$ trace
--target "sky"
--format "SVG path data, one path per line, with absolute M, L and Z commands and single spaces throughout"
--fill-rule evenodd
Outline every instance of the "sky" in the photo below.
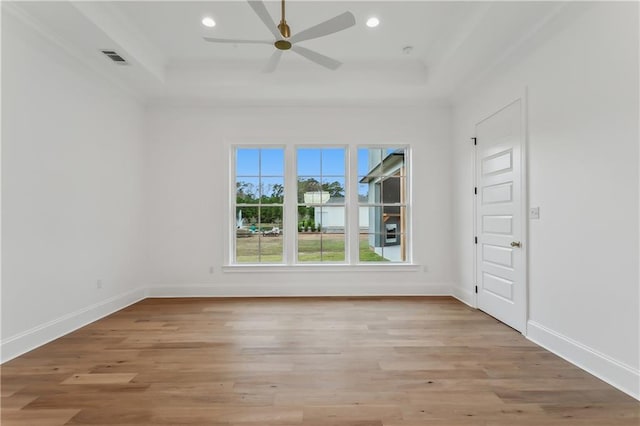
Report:
M 260 174 L 264 188 L 268 188 L 275 184 L 284 184 L 284 148 L 238 148 L 236 152 L 236 171 L 237 181 L 253 183 L 257 188 Z M 344 188 L 345 176 L 345 148 L 298 148 L 296 152 L 297 156 L 297 175 L 302 178 L 312 177 L 324 183 L 340 182 Z M 381 150 L 362 148 L 358 150 L 358 180 L 369 172 L 369 156 L 379 158 Z M 368 184 L 359 184 L 358 193 L 365 196 L 368 192 Z M 394 149 L 383 149 L 383 151 L 389 152 Z
M 345 176 L 345 148 L 298 148 L 297 153 L 297 176 Z M 264 176 L 284 176 L 284 148 L 239 148 L 236 155 L 236 176 L 256 176 L 260 174 Z M 373 151 L 379 151 L 379 149 L 360 148 L 358 152 L 358 177 L 365 176 L 369 170 L 369 154 L 374 155 Z M 258 172 L 260 165 L 262 169 L 260 173 Z

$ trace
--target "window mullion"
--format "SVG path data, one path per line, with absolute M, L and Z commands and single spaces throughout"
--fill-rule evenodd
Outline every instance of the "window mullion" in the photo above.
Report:
M 358 193 L 358 179 L 357 172 L 358 168 L 357 147 L 351 146 L 347 151 L 347 166 L 345 183 L 346 189 L 348 195 L 346 199 L 346 224 L 347 258 L 349 264 L 357 264 L 359 261 L 359 216 Z
M 296 263 L 297 240 L 297 224 L 298 220 L 297 215 L 297 177 L 295 147 L 289 146 L 285 150 L 285 170 L 284 219 L 284 236 L 283 234 L 285 249 L 284 258 L 286 264 L 292 264 Z

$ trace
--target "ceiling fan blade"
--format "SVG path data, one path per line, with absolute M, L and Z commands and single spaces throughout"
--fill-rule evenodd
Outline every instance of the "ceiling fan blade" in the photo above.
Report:
M 248 0 L 249 4 L 258 16 L 273 35 L 277 40 L 282 38 L 278 31 L 275 23 L 266 8 L 264 4 L 261 0 Z
M 203 37 L 203 39 L 209 42 L 220 43 L 244 44 L 271 44 L 272 46 L 273 42 L 272 41 L 258 40 L 253 40 L 231 39 L 226 39 L 206 37 Z
M 299 46 L 293 45 L 291 50 L 312 61 L 322 66 L 332 70 L 335 70 L 343 64 L 341 62 L 331 58 L 309 49 Z
M 277 67 L 281 58 L 283 50 L 276 49 L 272 55 L 271 56 L 268 62 L 263 70 L 263 73 L 272 73 Z
M 355 16 L 350 12 L 346 12 L 342 14 L 316 25 L 293 35 L 289 41 L 293 43 L 299 42 L 324 36 L 343 30 L 355 25 Z

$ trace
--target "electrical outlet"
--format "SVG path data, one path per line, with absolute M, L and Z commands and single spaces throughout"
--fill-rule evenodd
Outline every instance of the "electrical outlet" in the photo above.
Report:
M 99 280 L 96 281 L 96 288 L 98 289 L 102 289 L 103 285 L 103 281 L 99 279 Z
M 214 268 L 215 267 L 211 266 L 209 268 L 209 274 L 213 274 L 214 272 Z
M 539 219 L 540 217 L 539 207 L 531 207 L 529 210 L 529 218 L 532 219 Z
M 423 268 L 423 272 L 429 272 L 428 266 L 424 265 Z

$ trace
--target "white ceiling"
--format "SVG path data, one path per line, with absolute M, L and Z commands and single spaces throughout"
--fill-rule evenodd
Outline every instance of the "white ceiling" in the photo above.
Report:
M 356 25 L 344 31 L 299 44 L 343 62 L 343 66 L 335 71 L 326 70 L 289 51 L 285 52 L 276 72 L 264 75 L 261 71 L 274 49 L 271 45 L 217 44 L 205 42 L 202 37 L 272 40 L 272 35 L 245 1 L 210 1 L 206 2 L 164 1 L 117 2 L 37 2 L 3 3 L 9 10 L 21 15 L 93 68 L 150 101 L 229 103 L 233 104 L 380 103 L 411 104 L 444 101 L 525 48 L 530 48 L 529 40 L 555 28 L 578 13 L 583 6 L 561 2 L 341 1 L 287 1 L 287 20 L 294 33 L 350 10 L 356 16 Z M 100 49 L 114 49 L 130 62 L 130 66 L 116 66 L 99 53 Z M 266 5 L 274 20 L 278 22 L 280 3 L 269 1 Z M 218 22 L 214 28 L 205 28 L 199 21 L 208 14 Z M 372 30 L 364 23 L 369 16 L 378 16 L 382 24 Z M 403 54 L 404 46 L 413 46 L 411 54 Z

